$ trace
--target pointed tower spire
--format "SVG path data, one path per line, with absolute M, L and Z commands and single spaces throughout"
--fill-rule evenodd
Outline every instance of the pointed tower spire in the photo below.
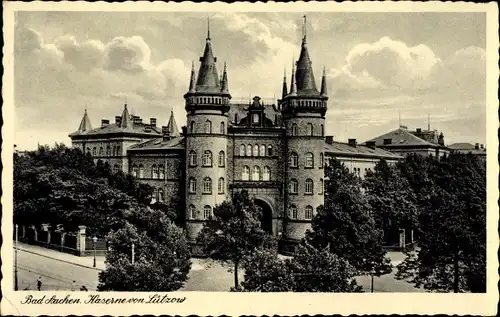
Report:
M 87 113 L 87 109 L 85 107 L 84 115 L 79 126 L 78 131 L 78 132 L 83 133 L 92 130 L 92 126 L 91 125 L 90 120 Z
M 194 93 L 195 92 L 196 84 L 196 78 L 194 65 L 194 61 L 192 61 L 192 65 L 191 74 L 189 90 L 190 93 Z
M 316 85 L 315 80 L 307 47 L 306 36 L 306 16 L 304 16 L 303 36 L 302 41 L 301 50 L 299 58 L 297 62 L 297 68 L 296 75 L 297 89 L 298 93 L 302 95 L 319 95 Z
M 125 102 L 123 113 L 122 111 L 121 124 L 121 128 L 124 129 L 132 129 L 131 114 L 130 116 L 128 109 L 127 110 L 127 105 Z
M 208 26 L 206 42 L 203 56 L 200 59 L 201 65 L 198 73 L 198 77 L 196 83 L 196 92 L 209 93 L 220 93 L 220 79 L 218 75 L 216 66 L 217 58 L 213 54 L 211 44 L 210 31 L 209 20 L 207 20 L 207 28 Z
M 282 89 L 282 99 L 284 99 L 288 93 L 287 83 L 286 76 L 286 68 L 285 66 L 284 73 Z
M 324 66 L 323 70 L 321 86 L 321 93 L 320 91 L 321 96 L 327 96 L 327 92 L 326 75 L 326 70 Z
M 295 66 L 293 63 L 292 67 L 291 84 L 291 86 L 290 95 L 295 96 L 297 95 L 297 89 L 295 71 Z
M 221 83 L 222 89 L 221 87 L 221 92 L 224 93 L 229 93 L 228 88 L 227 68 L 227 65 L 225 61 L 224 66 L 223 75 Z
M 180 135 L 179 132 L 174 116 L 173 111 L 171 111 L 171 113 L 167 126 L 169 134 L 172 137 L 176 137 Z

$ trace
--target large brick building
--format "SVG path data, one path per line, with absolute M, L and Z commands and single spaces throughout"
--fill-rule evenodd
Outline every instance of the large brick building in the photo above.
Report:
M 96 159 L 108 162 L 113 169 L 127 172 L 155 188 L 157 200 L 167 202 L 180 198 L 179 208 L 185 210 L 185 227 L 189 240 L 194 240 L 215 206 L 230 198 L 234 191 L 247 190 L 263 210 L 262 227 L 275 236 L 281 236 L 284 241 L 294 242 L 302 238 L 319 206 L 324 203 L 323 189 L 324 167 L 333 156 L 341 161 L 353 172 L 361 177 L 382 158 L 394 162 L 402 157 L 376 147 L 358 145 L 355 139 L 350 139 L 348 143 L 334 142 L 333 137 L 324 135 L 325 120 L 328 98 L 325 72 L 323 71 L 320 88 L 317 87 L 310 60 L 305 35 L 302 40 L 300 55 L 292 70 L 290 90 L 284 77 L 281 99 L 272 104 L 265 104 L 261 98 L 255 97 L 246 104 L 231 103 L 227 66 L 219 78 L 209 35 L 208 35 L 197 75 L 193 64 L 188 92 L 184 95 L 187 125 L 179 131 L 172 113 L 167 126 L 158 128 L 155 117 L 145 124 L 140 117 L 131 115 L 125 105 L 121 116 L 117 116 L 114 123 L 102 119 L 101 126 L 93 130 L 86 112 L 78 130 L 70 135 L 74 146 L 92 154 Z

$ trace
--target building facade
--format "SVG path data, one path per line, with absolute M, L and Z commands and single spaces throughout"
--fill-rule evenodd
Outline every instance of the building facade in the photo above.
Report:
M 121 170 L 154 187 L 157 200 L 168 203 L 174 199 L 181 200 L 180 206 L 185 210 L 185 229 L 189 240 L 193 243 L 204 224 L 213 213 L 214 207 L 226 200 L 230 200 L 234 192 L 246 190 L 263 211 L 262 228 L 288 245 L 292 245 L 303 237 L 319 207 L 324 204 L 324 166 L 334 157 L 342 162 L 353 172 L 361 177 L 382 158 L 393 163 L 402 157 L 374 146 L 358 145 L 354 138 L 347 143 L 335 142 L 332 136 L 325 136 L 325 117 L 328 107 L 326 76 L 324 70 L 319 88 L 317 88 L 305 36 L 302 40 L 299 60 L 293 65 L 289 90 L 285 75 L 281 97 L 275 104 L 267 104 L 257 95 L 246 103 L 232 103 L 229 87 L 228 71 L 225 64 L 221 77 L 218 73 L 209 32 L 198 72 L 192 66 L 189 89 L 185 96 L 186 126 L 179 131 L 172 112 L 168 124 L 160 128 L 156 126 L 156 118 L 151 118 L 149 124 L 143 123 L 140 117 L 130 115 L 125 104 L 122 115 L 115 118 L 115 123 L 103 120 L 100 128 L 93 129 L 86 112 L 78 130 L 70 135 L 74 146 L 92 154 L 96 160 L 107 161 L 114 170 Z

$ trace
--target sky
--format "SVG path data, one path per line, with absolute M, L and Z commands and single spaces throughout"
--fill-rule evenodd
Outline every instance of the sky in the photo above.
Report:
M 121 114 L 125 101 L 133 113 L 148 122 L 150 117 L 158 118 L 158 125 L 166 125 L 172 109 L 180 127 L 186 123 L 183 96 L 188 90 L 191 65 L 194 60 L 197 72 L 205 41 L 209 16 L 213 51 L 217 59 L 219 75 L 227 61 L 229 90 L 235 102 L 246 101 L 255 94 L 267 100 L 280 96 L 284 71 L 289 85 L 292 62 L 299 56 L 303 19 L 300 13 L 209 12 L 205 13 L 169 12 L 34 12 L 20 11 L 16 13 L 14 36 L 14 71 L 15 143 L 19 149 L 33 149 L 38 144 L 71 143 L 68 134 L 76 131 L 86 108 L 93 127 L 99 127 L 102 118 L 114 121 L 114 117 Z M 486 13 L 400 13 L 309 12 L 307 16 L 307 42 L 318 87 L 320 83 L 322 69 L 326 68 L 329 100 L 324 132 L 342 142 L 352 137 L 362 142 L 405 125 L 410 129 L 427 128 L 429 115 L 431 128 L 443 132 L 446 144 L 457 142 L 486 143 Z

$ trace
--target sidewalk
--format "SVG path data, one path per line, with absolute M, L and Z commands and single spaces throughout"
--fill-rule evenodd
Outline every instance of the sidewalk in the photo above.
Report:
M 18 250 L 21 252 L 26 252 L 35 254 L 44 257 L 75 265 L 100 271 L 105 269 L 105 256 L 96 256 L 96 267 L 93 267 L 93 256 L 81 257 L 66 253 L 61 252 L 54 250 L 28 244 L 24 243 L 18 242 Z

